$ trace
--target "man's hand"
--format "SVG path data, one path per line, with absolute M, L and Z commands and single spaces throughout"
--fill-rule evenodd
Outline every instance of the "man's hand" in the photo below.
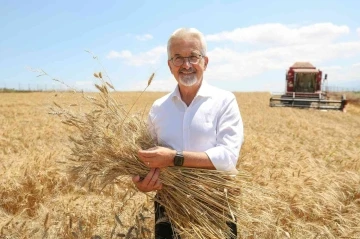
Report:
M 134 183 L 138 189 L 139 190 L 143 192 L 148 192 L 162 189 L 162 184 L 159 178 L 160 173 L 160 169 L 158 168 L 152 168 L 145 178 L 142 181 L 139 175 L 133 177 L 132 179 Z
M 145 150 L 139 150 L 138 154 L 141 161 L 143 161 L 145 165 L 149 167 L 150 168 L 163 168 L 171 166 L 174 166 L 173 161 L 176 154 L 176 151 L 168 148 L 158 146 Z

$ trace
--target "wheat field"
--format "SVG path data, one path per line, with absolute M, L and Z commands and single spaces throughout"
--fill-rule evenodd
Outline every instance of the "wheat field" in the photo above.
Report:
M 238 169 L 249 174 L 248 182 L 255 186 L 242 191 L 242 200 L 238 202 L 248 220 L 239 225 L 239 238 L 360 238 L 360 105 L 355 103 L 348 106 L 347 112 L 286 108 L 269 108 L 269 93 L 235 93 L 244 122 L 245 138 L 238 164 Z M 133 193 L 116 183 L 107 187 L 102 191 L 88 191 L 73 184 L 69 179 L 65 170 L 65 163 L 70 152 L 68 136 L 73 135 L 74 129 L 61 123 L 59 117 L 47 113 L 54 102 L 85 112 L 93 107 L 85 101 L 80 93 L 57 92 L 39 93 L 0 93 L 0 238 L 145 238 L 152 238 L 153 219 L 151 194 Z M 131 110 L 135 113 L 141 112 L 145 117 L 153 101 L 166 93 L 160 92 L 146 92 Z M 118 92 L 113 96 L 129 108 L 134 102 L 141 92 Z

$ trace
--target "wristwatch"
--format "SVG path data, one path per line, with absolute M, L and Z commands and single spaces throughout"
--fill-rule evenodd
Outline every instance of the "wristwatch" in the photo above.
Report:
M 184 162 L 184 157 L 182 151 L 177 151 L 175 156 L 174 159 L 174 165 L 177 166 L 182 166 Z

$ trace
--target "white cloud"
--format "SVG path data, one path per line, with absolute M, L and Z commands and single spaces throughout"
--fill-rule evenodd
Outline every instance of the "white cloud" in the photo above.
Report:
M 294 62 L 301 61 L 306 61 L 310 62 L 318 68 L 324 65 L 328 61 L 333 61 L 337 64 L 341 64 L 342 59 L 360 56 L 360 41 L 339 41 L 338 38 L 350 32 L 348 26 L 339 26 L 329 23 L 324 23 L 298 27 L 300 26 L 288 26 L 280 24 L 266 24 L 237 29 L 229 32 L 223 32 L 216 34 L 205 36 L 209 41 L 218 46 L 208 52 L 209 60 L 209 66 L 205 77 L 210 81 L 226 80 L 236 82 L 256 79 L 261 73 L 267 77 L 268 72 L 281 71 L 285 72 Z M 238 48 L 244 48 L 243 43 L 253 43 L 252 51 L 240 51 L 232 47 L 221 47 L 220 41 L 231 41 L 238 42 Z M 340 76 L 344 73 L 342 68 L 338 66 L 328 66 L 328 71 L 335 71 L 334 81 L 344 81 L 345 78 Z M 277 79 L 271 78 L 269 83 L 283 82 Z M 356 74 L 349 71 L 345 74 L 353 76 Z M 279 73 L 279 78 L 282 79 L 283 75 Z M 263 44 L 267 44 L 266 48 Z
M 320 67 L 322 71 L 336 71 L 341 70 L 345 67 L 339 66 L 323 66 L 321 67 Z
M 350 60 L 360 59 L 360 38 L 351 39 L 349 26 L 321 23 L 303 26 L 276 24 L 264 24 L 235 29 L 231 31 L 212 34 L 205 36 L 209 43 L 209 66 L 205 74 L 205 78 L 213 83 L 221 81 L 229 81 L 226 85 L 240 84 L 255 88 L 267 89 L 274 88 L 283 89 L 285 71 L 296 61 L 308 61 L 329 75 L 329 81 L 336 83 L 360 78 L 360 64 Z M 108 54 L 109 58 L 123 59 L 125 64 L 137 66 L 165 64 L 166 60 L 166 46 L 159 46 L 145 52 L 135 53 L 129 50 L 124 50 L 120 52 L 112 51 Z M 174 79 L 155 81 L 148 90 L 171 91 L 176 83 Z M 145 80 L 138 87 L 134 86 L 134 90 L 142 90 L 146 84 Z M 229 45 L 229 40 L 236 43 Z M 355 30 L 360 34 L 360 28 Z M 252 44 L 250 49 L 248 43 Z M 343 60 L 347 59 L 346 64 Z
M 255 76 L 270 70 L 285 70 L 295 62 L 300 61 L 309 61 L 317 67 L 327 61 L 332 60 L 345 58 L 353 56 L 360 55 L 360 41 L 356 42 L 333 43 L 327 44 L 312 43 L 300 45 L 294 45 L 268 48 L 263 50 L 257 50 L 249 52 L 240 52 L 227 48 L 216 48 L 213 50 L 208 52 L 209 60 L 208 76 L 209 80 L 241 80 Z
M 149 34 L 146 34 L 142 35 L 137 35 L 135 38 L 140 41 L 145 41 L 153 39 L 153 36 Z
M 118 58 L 127 60 L 124 62 L 129 65 L 137 66 L 150 65 L 154 65 L 159 63 L 162 58 L 166 55 L 166 47 L 164 46 L 158 46 L 146 52 L 142 52 L 137 54 L 133 54 L 130 50 L 125 50 L 120 52 L 114 51 L 114 50 L 109 53 L 107 57 L 110 59 Z
M 337 87 L 342 88 L 345 84 L 345 86 L 350 88 L 353 87 L 359 89 L 360 75 L 360 67 L 356 68 L 355 67 L 347 66 L 348 67 L 344 67 L 337 69 L 330 69 L 326 70 L 326 67 L 323 68 L 325 73 L 328 75 L 326 85 L 334 87 Z M 357 84 L 353 84 L 356 83 L 357 81 Z
M 360 28 L 357 28 L 356 31 L 357 32 L 359 37 L 360 37 Z
M 355 63 L 351 66 L 355 68 L 360 68 L 360 62 L 359 63 Z
M 256 25 L 244 28 L 238 28 L 231 31 L 226 31 L 215 34 L 207 35 L 206 37 L 207 41 L 221 41 L 244 42 L 254 44 L 281 45 L 304 44 L 310 42 L 315 43 L 315 42 L 319 43 L 330 42 L 339 37 L 347 34 L 351 31 L 348 26 L 338 26 L 331 23 L 321 23 L 305 26 L 289 26 L 278 23 L 271 23 L 269 24 L 264 24 Z
M 121 58 L 129 58 L 133 55 L 132 54 L 130 51 L 126 50 L 119 52 L 113 50 L 109 52 L 107 56 L 108 59 Z

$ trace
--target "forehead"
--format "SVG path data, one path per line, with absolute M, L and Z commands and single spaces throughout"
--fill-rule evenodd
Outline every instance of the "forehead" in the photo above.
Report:
M 183 37 L 181 38 L 176 38 L 171 41 L 170 50 L 170 54 L 173 55 L 181 55 L 183 56 L 188 55 L 194 53 L 200 53 L 201 51 L 201 44 L 200 40 L 194 37 Z

